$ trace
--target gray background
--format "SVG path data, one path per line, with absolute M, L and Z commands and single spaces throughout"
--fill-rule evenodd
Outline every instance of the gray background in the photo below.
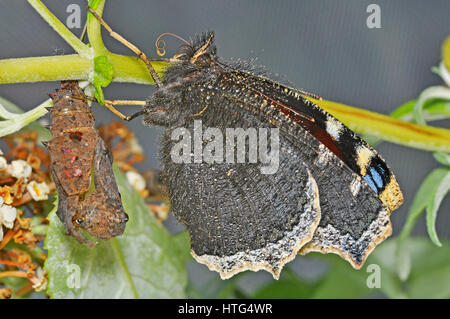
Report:
M 438 76 L 429 71 L 440 62 L 440 46 L 450 30 L 450 0 L 420 1 L 377 1 L 381 8 L 381 29 L 368 29 L 366 7 L 374 1 L 353 0 L 343 1 L 276 1 L 198 0 L 180 1 L 108 0 L 103 18 L 116 30 L 151 56 L 155 56 L 154 41 L 161 32 L 172 32 L 186 38 L 207 30 L 215 30 L 218 54 L 224 58 L 258 59 L 257 64 L 263 65 L 273 72 L 280 74 L 296 86 L 318 94 L 325 98 L 382 113 L 388 113 L 404 102 L 417 96 L 425 87 L 442 83 Z M 69 54 L 74 52 L 40 17 L 25 0 L 0 0 L 0 58 Z M 409 207 L 421 182 L 432 169 L 439 166 L 429 153 L 383 142 L 377 148 L 395 173 L 405 195 L 405 204 L 392 215 L 395 236 L 402 227 Z M 29 110 L 47 98 L 47 94 L 57 87 L 56 81 L 47 83 L 0 85 L 0 95 Z M 154 127 L 144 127 L 139 120 L 127 124 L 137 135 L 146 152 L 148 159 L 140 168 L 158 168 L 158 140 L 162 130 Z M 108 98 L 143 99 L 151 93 L 152 87 L 141 85 L 114 83 L 104 90 Z M 437 231 L 443 240 L 450 236 L 450 201 L 448 196 L 440 210 L 437 223 Z M 70 3 L 78 3 L 84 12 L 87 3 L 83 0 L 46 0 L 45 4 L 65 23 L 68 14 L 65 10 Z M 293 264 L 301 276 L 312 276 L 323 268 L 300 256 Z M 190 275 L 202 282 L 216 275 L 207 271 L 205 266 L 191 264 Z M 104 33 L 105 45 L 113 52 L 127 54 L 132 53 Z M 96 104 L 94 110 L 98 124 L 117 119 L 110 113 Z M 245 280 L 249 285 L 269 279 L 269 274 L 259 273 Z M 174 54 L 180 43 L 173 39 L 166 39 L 168 55 Z M 423 217 L 414 231 L 414 235 L 427 235 Z M 172 221 L 168 221 L 171 229 L 181 229 Z M 82 29 L 71 29 L 79 36 Z M 436 123 L 449 128 L 448 122 Z M 135 109 L 130 108 L 122 111 L 132 113 Z

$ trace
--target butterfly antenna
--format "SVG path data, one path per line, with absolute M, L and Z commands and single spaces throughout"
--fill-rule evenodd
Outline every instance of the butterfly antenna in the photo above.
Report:
M 166 44 L 164 40 L 162 40 L 162 37 L 167 36 L 171 36 L 176 38 L 183 42 L 188 46 L 191 47 L 191 44 L 183 38 L 182 37 L 172 33 L 166 32 L 159 35 L 155 42 L 155 45 L 157 50 L 157 54 L 160 56 L 164 56 L 166 52 L 165 53 L 165 48 Z

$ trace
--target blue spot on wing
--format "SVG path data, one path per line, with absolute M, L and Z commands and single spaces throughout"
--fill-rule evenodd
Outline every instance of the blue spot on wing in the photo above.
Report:
M 380 175 L 385 175 L 385 171 L 383 167 L 379 164 L 377 164 L 377 170 L 382 174 Z
M 383 186 L 383 181 L 381 176 L 374 167 L 370 167 L 370 171 L 371 175 L 377 186 L 380 190 Z
M 371 176 L 369 175 L 365 175 L 367 176 L 362 176 L 362 177 L 371 188 L 378 194 L 378 190 Z
M 370 165 L 369 171 L 367 175 L 362 177 L 371 188 L 378 194 L 379 190 L 383 188 L 384 184 L 382 175 L 386 172 L 385 171 L 380 165 L 375 166 L 377 167 L 371 166 Z

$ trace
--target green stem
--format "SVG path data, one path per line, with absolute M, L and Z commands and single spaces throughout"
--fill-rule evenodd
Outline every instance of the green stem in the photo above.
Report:
M 73 55 L 40 57 L 20 58 L 8 59 L 0 60 L 0 84 L 48 81 L 73 80 L 81 79 L 82 80 L 87 80 L 89 75 L 93 68 L 93 60 L 84 58 L 77 54 L 71 54 Z
M 133 56 L 127 56 L 111 53 L 107 54 L 109 62 L 114 66 L 114 72 L 113 81 L 118 82 L 137 83 L 154 85 L 155 83 L 148 70 L 145 64 L 142 60 L 137 57 Z M 153 67 L 161 78 L 163 78 L 166 68 L 171 65 L 167 62 L 160 61 L 156 61 L 151 63 Z
M 405 223 L 400 233 L 397 238 L 398 238 L 398 242 L 399 244 L 409 237 L 416 224 L 418 219 L 421 215 L 426 205 L 423 205 L 423 209 L 421 210 L 415 210 L 413 214 L 409 214 Z
M 107 55 L 110 52 L 106 48 L 102 39 L 101 32 L 101 25 L 89 11 L 87 17 L 87 24 L 88 22 L 87 33 L 89 38 L 89 42 L 91 45 L 95 53 L 95 56 Z M 91 8 L 96 11 L 99 16 L 102 16 L 103 11 L 105 3 L 105 0 L 100 0 Z
M 89 75 L 93 70 L 93 59 L 84 58 L 78 55 L 74 54 L 73 55 L 23 58 L 7 59 L 0 60 L 0 84 L 21 83 L 47 81 L 76 80 L 89 80 Z M 139 58 L 135 57 L 108 53 L 109 61 L 114 67 L 114 74 L 113 81 L 118 82 L 136 83 L 153 85 L 154 83 L 145 65 Z M 163 71 L 170 65 L 166 62 L 158 61 L 152 63 L 158 74 L 163 77 Z
M 53 106 L 51 100 L 47 100 L 31 110 L 25 113 L 18 114 L 9 112 L 0 104 L 0 117 L 7 120 L 0 121 L 0 136 L 5 136 L 14 133 L 43 116 L 48 112 L 46 108 Z
M 382 114 L 377 113 L 326 100 L 317 100 L 311 99 L 318 105 L 332 114 L 354 131 L 372 136 L 394 143 L 399 144 L 418 149 L 430 151 L 450 152 L 450 130 L 442 128 L 420 125 L 401 121 Z
M 29 3 L 54 30 L 78 53 L 82 57 L 88 57 L 92 55 L 92 50 L 79 39 L 69 30 L 66 27 L 57 17 L 53 15 L 41 1 L 37 0 L 28 0 Z

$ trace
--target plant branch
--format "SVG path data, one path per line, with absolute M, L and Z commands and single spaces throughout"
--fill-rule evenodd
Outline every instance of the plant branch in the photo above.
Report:
M 27 125 L 43 116 L 48 112 L 46 108 L 53 105 L 50 99 L 46 101 L 40 104 L 40 105 L 25 113 L 18 114 L 9 112 L 0 104 L 0 117 L 6 120 L 0 121 L 0 136 L 5 136 L 14 133 L 18 131 Z
M 73 55 L 57 56 L 37 57 L 6 59 L 0 60 L 0 84 L 22 83 L 31 82 L 50 81 L 73 80 L 89 80 L 89 75 L 93 70 L 93 60 L 74 54 Z M 153 85 L 154 83 L 145 65 L 139 58 L 130 56 L 108 53 L 109 62 L 114 66 L 114 74 L 113 81 L 120 82 L 147 84 Z M 162 72 L 170 65 L 167 62 L 157 61 L 151 63 L 159 75 L 162 76 Z
M 89 11 L 87 14 L 87 33 L 89 38 L 89 42 L 91 45 L 95 53 L 95 56 L 108 55 L 109 51 L 106 48 L 102 39 L 101 32 L 101 25 Z M 102 15 L 105 3 L 105 0 L 100 0 L 92 7 L 97 13 L 100 17 Z
M 450 152 L 450 130 L 447 129 L 421 125 L 401 121 L 385 115 L 327 100 L 319 100 L 311 99 L 318 105 L 329 112 L 336 117 L 350 128 L 362 134 L 366 134 L 372 136 L 394 143 L 423 150 L 431 151 Z
M 76 54 L 70 55 L 41 57 L 19 58 L 8 59 L 0 60 L 0 84 L 48 81 L 73 80 L 82 79 L 87 81 L 89 74 L 93 68 L 93 64 L 92 60 L 82 57 Z

